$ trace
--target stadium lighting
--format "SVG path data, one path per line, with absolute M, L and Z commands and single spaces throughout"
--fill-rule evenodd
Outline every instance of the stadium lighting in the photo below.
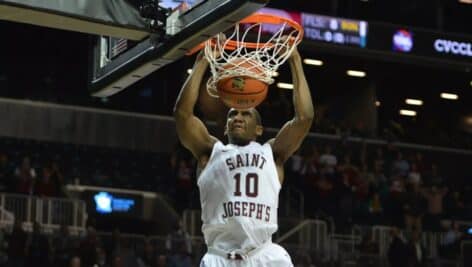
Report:
M 277 82 L 277 87 L 283 89 L 294 89 L 294 85 L 289 83 L 287 83 L 279 82 L 278 84 Z
M 304 63 L 308 65 L 321 66 L 324 64 L 323 61 L 314 59 L 305 58 L 303 61 Z
M 192 73 L 192 69 L 187 69 L 187 73 L 190 75 Z
M 379 101 L 375 101 L 375 104 L 378 108 L 381 104 L 381 102 Z
M 408 116 L 416 116 L 417 112 L 416 114 L 416 111 L 410 110 L 401 109 L 399 113 L 401 114 L 399 115 Z
M 348 76 L 357 77 L 361 78 L 366 76 L 366 73 L 363 71 L 351 70 L 347 70 L 347 74 Z
M 406 104 L 419 106 L 423 105 L 423 101 L 418 99 L 406 99 L 405 102 Z
M 457 94 L 445 93 L 441 93 L 440 96 L 441 98 L 451 100 L 458 100 L 458 98 L 459 98 Z

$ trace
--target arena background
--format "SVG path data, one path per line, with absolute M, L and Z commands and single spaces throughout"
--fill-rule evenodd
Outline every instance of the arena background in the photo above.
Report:
M 354 0 L 312 1 L 270 1 L 265 12 L 288 16 L 298 21 L 305 27 L 305 38 L 299 48 L 315 106 L 315 120 L 305 143 L 286 165 L 286 177 L 280 197 L 279 230 L 273 239 L 288 249 L 296 266 L 471 266 L 472 204 L 471 194 L 472 130 L 472 2 L 465 0 L 406 1 Z M 195 184 L 195 162 L 188 151 L 178 143 L 172 112 L 176 97 L 193 64 L 194 56 L 183 57 L 161 68 L 117 94 L 99 97 L 92 96 L 90 79 L 96 35 L 49 28 L 12 21 L 3 13 L 0 25 L 0 186 L 0 266 L 198 266 L 199 260 L 206 250 L 200 229 L 199 196 Z M 281 89 L 291 82 L 288 67 L 283 65 L 267 99 L 259 107 L 266 130 L 261 142 L 271 137 L 292 115 L 291 90 Z M 203 87 L 197 111 L 214 134 L 221 138 L 225 107 L 207 95 Z M 117 44 L 131 47 L 136 41 L 117 40 Z M 161 1 L 164 7 L 175 7 L 178 1 Z M 141 1 L 127 1 L 137 8 Z

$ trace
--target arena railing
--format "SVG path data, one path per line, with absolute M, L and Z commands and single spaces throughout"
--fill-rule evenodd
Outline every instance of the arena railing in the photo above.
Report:
M 8 211 L 3 207 L 0 207 L 0 226 L 8 226 L 13 224 L 15 219 L 15 218 L 14 214 Z
M 136 234 L 124 233 L 120 233 L 119 238 L 120 238 L 120 242 L 125 243 L 127 247 L 136 251 L 143 251 L 144 247 L 146 241 L 148 241 L 155 247 L 158 252 L 163 254 L 167 252 L 167 248 L 166 244 L 168 240 L 168 236 L 151 236 Z M 203 237 L 199 236 L 190 236 L 190 239 L 192 248 L 191 255 L 195 263 L 199 261 L 206 251 L 206 246 Z M 97 232 L 97 235 L 102 243 L 108 243 L 112 241 L 113 236 L 112 232 Z
M 183 225 L 183 229 L 191 236 L 201 236 L 201 224 L 202 226 L 201 219 L 201 211 L 199 210 L 193 210 L 187 209 L 183 211 L 182 219 Z
M 330 243 L 329 242 L 328 224 L 324 221 L 320 220 L 305 220 L 275 240 L 276 243 L 291 243 L 292 247 L 294 245 L 299 248 L 310 249 L 320 252 L 322 254 L 326 255 L 329 250 Z
M 321 220 L 305 220 L 275 241 L 277 243 L 281 243 L 286 248 L 295 256 L 298 251 L 308 251 L 312 255 L 316 255 L 320 261 L 329 262 L 338 262 L 348 266 L 350 262 L 376 262 L 375 266 L 388 266 L 387 258 L 388 250 L 391 240 L 390 233 L 392 227 L 382 226 L 354 226 L 350 234 L 334 234 L 329 227 L 329 223 Z M 125 241 L 129 247 L 137 251 L 141 251 L 144 247 L 145 242 L 150 241 L 161 253 L 166 253 L 166 248 L 167 236 L 150 236 L 134 234 L 120 233 L 120 240 Z M 435 246 L 439 246 L 439 241 L 442 237 L 430 237 L 435 235 L 439 235 L 442 233 L 424 233 L 422 237 L 422 244 L 426 248 L 427 258 L 448 266 L 459 266 L 461 260 L 447 260 L 436 258 L 430 258 L 434 255 L 429 251 L 428 247 Z M 192 252 L 192 257 L 197 263 L 207 250 L 202 236 L 191 236 Z M 376 253 L 363 253 L 358 246 L 366 236 L 384 247 Z M 110 241 L 112 234 L 111 232 L 99 232 L 97 233 L 101 241 Z M 462 256 L 464 252 L 464 244 L 470 244 L 471 241 L 462 241 Z
M 12 214 L 15 220 L 18 220 L 24 223 L 26 229 L 30 229 L 33 222 L 37 222 L 41 224 L 42 228 L 46 231 L 52 231 L 60 228 L 61 225 L 69 226 L 70 231 L 84 231 L 85 229 L 87 217 L 86 206 L 85 202 L 81 200 L 58 198 L 44 198 L 19 194 L 3 193 L 0 196 L 0 208 Z

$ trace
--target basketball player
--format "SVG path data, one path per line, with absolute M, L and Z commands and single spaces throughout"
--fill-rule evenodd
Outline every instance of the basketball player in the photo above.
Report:
M 271 242 L 271 236 L 277 229 L 278 196 L 284 177 L 283 164 L 297 150 L 310 129 L 314 112 L 309 88 L 303 71 L 299 52 L 295 50 L 289 60 L 294 85 L 293 100 L 295 115 L 293 119 L 286 123 L 275 137 L 264 144 L 260 144 L 255 141 L 263 132 L 260 115 L 256 109 L 239 110 L 234 108 L 228 112 L 225 131 L 229 144 L 225 145 L 210 134 L 204 124 L 193 114 L 203 76 L 209 64 L 201 52 L 198 56 L 191 75 L 183 86 L 176 102 L 174 113 L 178 135 L 183 145 L 190 150 L 198 161 L 199 174 L 198 183 L 201 201 L 203 225 L 202 229 L 208 249 L 199 266 L 210 267 L 245 266 L 262 267 L 282 267 L 293 266 L 289 255 L 282 247 Z

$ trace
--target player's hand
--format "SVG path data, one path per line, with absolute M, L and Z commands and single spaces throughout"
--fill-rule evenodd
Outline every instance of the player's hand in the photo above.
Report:
M 214 46 L 212 50 L 213 54 L 212 55 L 213 58 L 219 58 L 223 52 L 225 48 L 227 40 L 227 39 L 225 35 L 226 34 L 220 33 L 219 34 L 215 36 L 213 40 L 214 44 Z
M 276 48 L 276 53 L 280 56 L 282 56 L 289 52 L 291 52 L 290 55 L 287 55 L 288 58 L 292 58 L 293 56 L 298 54 L 298 52 L 297 45 L 294 45 L 293 42 L 295 41 L 293 36 L 287 35 L 285 35 L 281 37 L 278 45 L 276 45 L 275 50 Z M 292 50 L 293 51 L 288 51 L 288 50 Z M 291 47 L 294 46 L 293 48 Z

